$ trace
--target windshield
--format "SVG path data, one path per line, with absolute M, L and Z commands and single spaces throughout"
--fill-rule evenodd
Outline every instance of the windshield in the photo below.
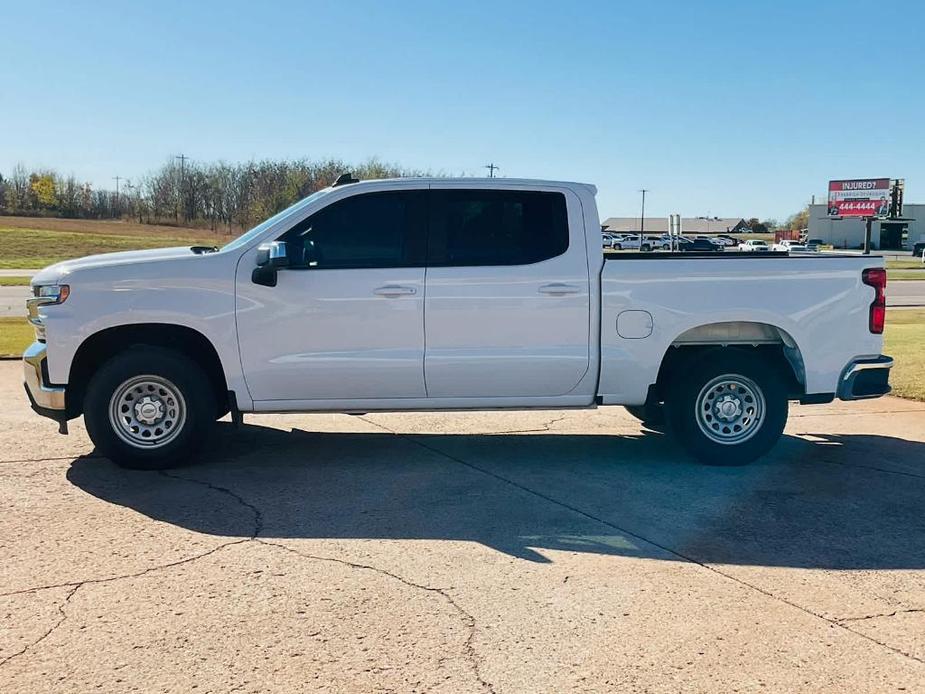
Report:
M 287 216 L 329 192 L 331 188 L 325 188 L 314 193 L 286 208 L 243 234 L 222 247 L 221 251 L 233 250 L 241 247 L 245 245 L 276 223 Z

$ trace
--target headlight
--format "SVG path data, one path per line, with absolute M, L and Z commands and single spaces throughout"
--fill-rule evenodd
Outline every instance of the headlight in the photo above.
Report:
M 64 303 L 69 295 L 69 285 L 63 284 L 58 285 L 38 285 L 33 287 L 33 297 L 43 299 L 41 302 L 36 302 L 43 305 Z
M 34 327 L 36 339 L 43 342 L 46 336 L 43 317 L 39 315 L 39 309 L 44 306 L 61 304 L 65 302 L 69 295 L 69 285 L 60 284 L 56 285 L 41 285 L 33 286 L 33 297 L 26 300 L 28 319 Z

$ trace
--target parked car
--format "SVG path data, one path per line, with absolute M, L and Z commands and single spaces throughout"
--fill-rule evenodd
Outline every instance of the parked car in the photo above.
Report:
M 821 239 L 808 239 L 805 245 L 809 251 L 816 252 L 820 250 L 826 243 Z
M 671 237 L 667 234 L 663 234 L 659 235 L 645 235 L 642 251 L 661 250 L 669 250 L 671 246 Z
M 724 250 L 723 246 L 716 243 L 712 239 L 699 237 L 692 240 L 683 241 L 679 243 L 679 250 L 690 252 L 720 252 Z
M 809 250 L 807 246 L 798 241 L 785 239 L 774 244 L 771 248 L 772 251 L 795 252 L 806 252 Z
M 703 238 L 709 240 L 715 244 L 723 247 L 732 246 L 736 245 L 735 240 L 728 237 L 717 235 L 699 235 L 695 238 Z
M 644 235 L 641 245 L 639 234 L 633 234 L 625 233 L 615 236 L 613 248 L 619 247 L 620 250 L 633 250 L 640 249 L 644 252 L 656 250 L 670 250 L 670 238 L 667 234 L 663 235 Z
M 227 413 L 240 425 L 242 413 L 554 408 L 624 405 L 637 416 L 665 415 L 674 434 L 692 455 L 712 465 L 744 464 L 770 451 L 786 426 L 789 399 L 812 403 L 875 397 L 887 393 L 891 358 L 881 355 L 886 276 L 881 257 L 818 256 L 807 258 L 734 254 L 604 254 L 596 242 L 600 231 L 594 185 L 510 179 L 412 179 L 364 181 L 342 176 L 333 186 L 320 190 L 218 249 L 197 246 L 103 254 L 55 264 L 35 274 L 26 307 L 37 338 L 22 356 L 26 388 L 35 412 L 58 422 L 63 434 L 69 420 L 81 415 L 98 452 L 122 466 L 155 469 L 180 464 L 204 445 L 216 420 Z
M 730 246 L 737 247 L 741 242 L 739 239 L 728 235 L 720 234 L 716 238 L 725 241 L 724 245 L 728 247 Z
M 638 235 L 623 234 L 614 238 L 613 247 L 616 250 L 633 250 L 641 248 Z
M 764 240 L 753 239 L 749 239 L 738 245 L 738 250 L 742 252 L 763 252 L 768 251 L 771 249 Z
M 613 248 L 614 241 L 615 239 L 614 235 L 606 233 L 602 233 L 602 248 Z
M 921 258 L 925 263 L 925 241 L 920 241 L 922 242 L 915 243 L 912 250 L 912 255 L 916 258 Z

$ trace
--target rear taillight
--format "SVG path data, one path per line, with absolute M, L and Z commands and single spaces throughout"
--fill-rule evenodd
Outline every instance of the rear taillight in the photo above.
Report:
M 869 329 L 871 333 L 878 334 L 883 334 L 886 310 L 885 292 L 887 280 L 886 270 L 882 268 L 868 268 L 863 271 L 862 276 L 863 283 L 874 288 L 875 292 L 875 297 L 870 306 L 869 313 Z

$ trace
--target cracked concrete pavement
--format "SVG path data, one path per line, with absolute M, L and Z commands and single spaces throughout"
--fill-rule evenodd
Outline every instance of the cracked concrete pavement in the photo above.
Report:
M 443 691 L 447 692 L 676 691 L 924 691 L 925 672 L 925 404 L 894 399 L 792 409 L 787 435 L 769 457 L 743 469 L 706 468 L 690 463 L 662 434 L 643 428 L 619 407 L 587 411 L 412 414 L 250 416 L 238 432 L 225 422 L 196 465 L 162 473 L 126 472 L 95 456 L 79 419 L 66 438 L 28 409 L 15 361 L 0 364 L 0 550 L 0 692 L 164 691 Z

